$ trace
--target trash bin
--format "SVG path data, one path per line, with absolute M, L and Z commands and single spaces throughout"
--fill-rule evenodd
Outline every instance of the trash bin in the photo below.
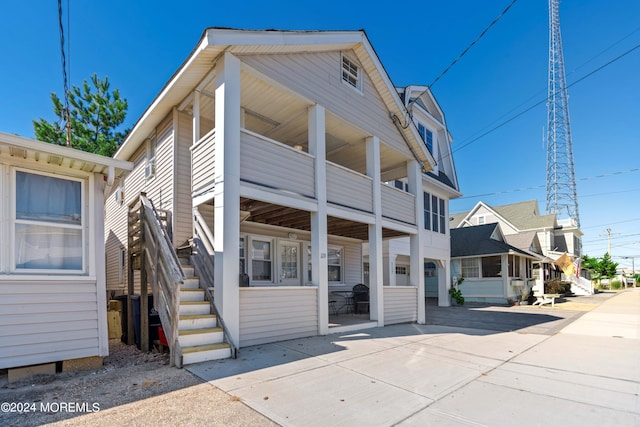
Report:
M 121 341 L 126 344 L 127 343 L 128 323 L 128 310 L 127 312 L 128 305 L 127 303 L 128 299 L 128 295 L 124 294 L 126 295 L 121 295 L 114 298 L 120 302 L 120 317 L 122 334 L 121 337 Z
M 138 349 L 141 349 L 141 322 L 140 295 L 135 294 L 131 296 L 133 310 L 134 324 L 135 342 Z M 152 343 L 154 339 L 157 339 L 157 327 L 160 322 L 157 313 L 154 318 L 155 309 L 153 311 L 153 295 L 148 295 L 148 307 L 149 323 L 148 328 L 149 332 L 149 342 Z

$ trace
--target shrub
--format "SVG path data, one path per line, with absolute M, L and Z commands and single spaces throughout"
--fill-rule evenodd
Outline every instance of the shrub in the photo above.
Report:
M 544 286 L 546 294 L 565 294 L 570 292 L 571 286 L 570 282 L 564 282 L 560 280 L 557 279 L 546 282 Z
M 612 281 L 611 282 L 611 289 L 614 290 L 618 290 L 622 288 L 622 284 L 621 284 L 620 280 L 614 280 Z

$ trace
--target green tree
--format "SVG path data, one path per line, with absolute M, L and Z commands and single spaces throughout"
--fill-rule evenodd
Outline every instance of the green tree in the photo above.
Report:
M 615 277 L 618 265 L 618 263 L 613 262 L 609 253 L 606 253 L 600 261 L 600 265 L 602 277 L 611 278 Z
M 108 76 L 101 80 L 95 73 L 91 78 L 91 87 L 85 79 L 81 87 L 73 86 L 69 92 L 69 119 L 71 138 L 71 147 L 84 151 L 112 157 L 128 131 L 117 131 L 125 119 L 128 106 L 127 101 L 121 97 L 118 88 L 111 91 Z M 53 103 L 54 113 L 60 118 L 58 122 L 51 123 L 42 118 L 37 121 L 33 121 L 35 135 L 38 140 L 65 146 L 67 143 L 66 130 L 60 123 L 66 122 L 66 112 L 62 100 L 53 92 L 50 97 Z
M 587 255 L 582 256 L 582 268 L 586 268 L 592 272 L 592 279 L 599 281 L 603 278 L 611 278 L 615 276 L 618 265 L 618 263 L 613 262 L 609 253 L 605 253 L 605 255 L 601 258 L 590 257 Z

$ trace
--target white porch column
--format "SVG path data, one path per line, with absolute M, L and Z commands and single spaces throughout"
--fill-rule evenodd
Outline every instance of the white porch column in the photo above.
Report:
M 383 251 L 382 228 L 381 172 L 380 159 L 380 142 L 378 137 L 375 136 L 366 138 L 366 163 L 367 175 L 373 179 L 373 212 L 375 216 L 375 223 L 368 226 L 369 249 L 369 260 L 370 312 L 371 320 L 377 320 L 378 326 L 384 326 L 384 304 L 383 271 Z
M 317 203 L 317 212 L 311 212 L 311 251 L 312 283 L 318 287 L 318 334 L 323 335 L 328 334 L 329 325 L 328 310 L 328 257 L 327 203 L 326 180 L 326 152 L 325 129 L 325 108 L 317 104 L 310 107 L 308 113 L 308 138 L 309 154 L 315 156 L 314 164 L 315 170 L 315 188 Z
M 509 275 L 508 254 L 501 254 L 501 269 L 503 285 L 503 293 L 506 298 L 509 298 Z
M 240 60 L 229 53 L 225 53 L 223 58 L 218 62 L 216 69 L 215 108 L 216 138 L 214 209 L 215 283 L 215 303 L 227 327 L 234 346 L 239 347 L 239 267 L 240 209 L 239 205 L 240 189 Z
M 444 260 L 438 260 L 437 264 L 438 266 L 438 306 L 447 307 L 451 305 L 449 290 L 452 285 L 452 280 L 450 267 L 451 262 L 449 258 Z
M 412 160 L 407 163 L 408 181 L 408 186 L 409 192 L 415 195 L 416 234 L 410 236 L 410 275 L 411 285 L 417 286 L 417 297 L 418 317 L 417 321 L 420 325 L 426 323 L 424 277 L 424 201 L 422 183 L 422 174 L 420 166 L 416 160 Z

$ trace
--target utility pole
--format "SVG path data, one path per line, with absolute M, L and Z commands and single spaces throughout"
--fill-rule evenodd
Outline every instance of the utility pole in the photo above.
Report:
M 554 213 L 558 215 L 566 214 L 579 229 L 580 224 L 573 155 L 568 103 L 568 95 L 563 55 L 559 13 L 559 0 L 549 0 L 549 25 L 550 29 L 549 44 L 548 96 L 547 100 L 548 114 L 547 139 L 546 192 L 546 211 L 550 214 Z
M 600 234 L 600 236 L 605 237 L 607 237 L 608 241 L 608 248 L 607 253 L 611 256 L 612 256 L 611 251 L 611 238 L 612 234 L 614 235 L 621 234 L 619 233 L 612 233 L 612 229 L 611 228 L 607 228 L 606 230 L 607 234 L 606 235 L 602 234 Z

